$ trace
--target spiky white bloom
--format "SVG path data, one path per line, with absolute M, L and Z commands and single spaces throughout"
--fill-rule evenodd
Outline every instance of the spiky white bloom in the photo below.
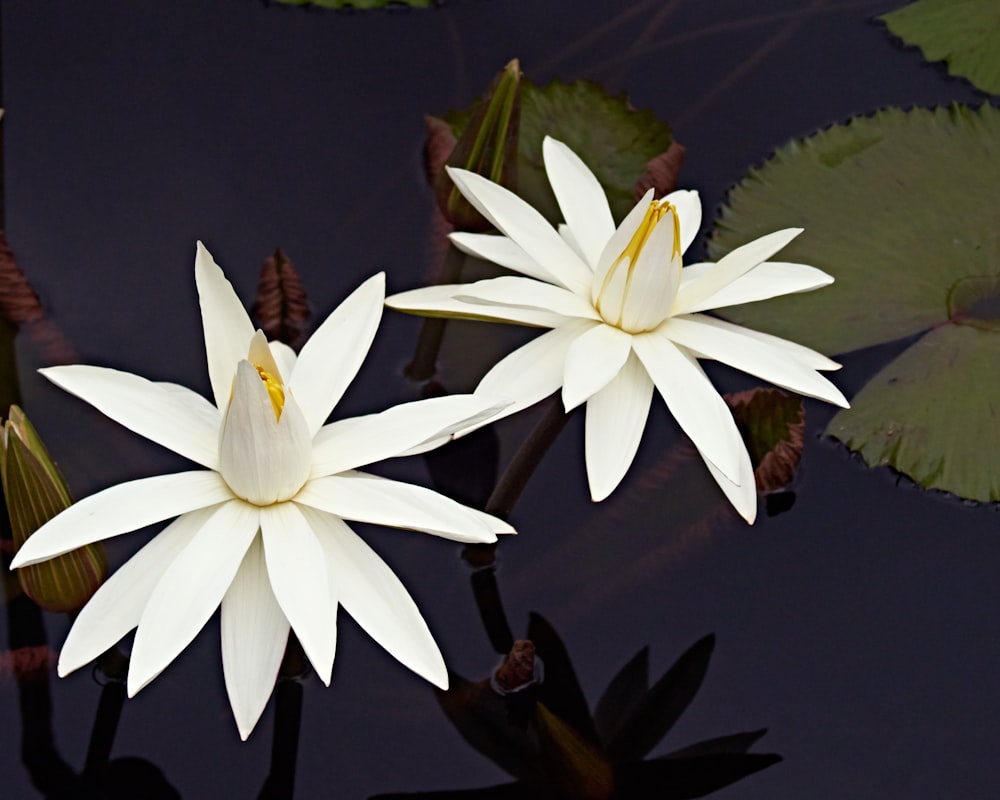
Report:
M 503 235 L 454 233 L 449 237 L 459 249 L 511 269 L 526 277 L 501 277 L 464 285 L 433 286 L 389 296 L 388 306 L 415 313 L 509 322 L 553 329 L 505 357 L 485 375 L 475 392 L 514 400 L 497 418 L 534 404 L 560 388 L 566 412 L 586 402 L 585 447 L 587 472 L 593 500 L 603 500 L 617 487 L 634 458 L 646 422 L 655 385 L 675 419 L 694 444 L 718 483 L 740 514 L 751 524 L 756 516 L 756 494 L 750 458 L 729 409 L 698 363 L 699 358 L 714 359 L 793 391 L 847 407 L 842 392 L 816 371 L 837 369 L 839 365 L 811 349 L 705 315 L 708 310 L 819 288 L 833 282 L 832 276 L 807 265 L 766 261 L 801 232 L 797 227 L 774 232 L 734 250 L 717 263 L 682 264 L 682 255 L 700 230 L 701 206 L 697 191 L 675 191 L 657 202 L 651 189 L 615 229 L 607 198 L 597 179 L 578 156 L 564 144 L 547 136 L 542 146 L 546 172 L 566 223 L 556 230 L 536 210 L 508 190 L 476 174 L 458 169 L 448 169 L 458 189 Z
M 141 479 L 114 486 L 74 504 L 31 535 L 11 563 L 14 568 L 42 561 L 81 546 L 170 518 L 178 517 L 124 565 L 97 592 L 76 619 L 61 652 L 57 671 L 62 676 L 88 663 L 137 626 L 128 673 L 128 695 L 133 696 L 173 661 L 221 605 L 222 655 L 226 687 L 241 737 L 246 739 L 262 713 L 274 685 L 290 628 L 322 680 L 329 685 L 335 653 L 337 608 L 341 606 L 391 655 L 434 684 L 447 687 L 445 663 L 416 605 L 393 572 L 343 520 L 347 519 L 416 530 L 464 542 L 489 542 L 513 530 L 502 521 L 424 488 L 359 472 L 357 468 L 389 457 L 427 450 L 448 440 L 458 427 L 474 424 L 499 410 L 494 401 L 471 395 L 444 397 L 400 405 L 378 414 L 324 423 L 361 366 L 380 321 L 384 299 L 384 273 L 369 278 L 326 319 L 298 354 L 256 331 L 234 290 L 203 245 L 198 244 L 195 269 L 214 404 L 187 388 L 105 368 L 77 365 L 43 369 L 44 376 L 131 430 L 200 464 L 204 469 Z

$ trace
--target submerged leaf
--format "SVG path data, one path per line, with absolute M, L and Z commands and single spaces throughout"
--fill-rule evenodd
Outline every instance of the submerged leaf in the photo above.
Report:
M 758 388 L 725 397 L 749 451 L 755 474 L 758 493 L 780 492 L 791 484 L 801 459 L 805 426 L 802 398 L 777 389 Z
M 991 399 L 999 396 L 988 354 L 1000 348 L 1000 233 L 995 204 L 996 186 L 1000 185 L 1000 111 L 985 105 L 978 110 L 956 105 L 948 108 L 903 110 L 889 109 L 829 129 L 785 147 L 733 189 L 708 246 L 715 258 L 764 232 L 799 224 L 806 231 L 781 252 L 781 260 L 811 264 L 832 274 L 837 281 L 822 292 L 794 295 L 722 310 L 733 321 L 798 341 L 827 353 L 840 353 L 926 332 L 918 351 L 904 353 L 855 398 L 851 409 L 840 412 L 827 430 L 861 451 L 868 463 L 891 465 L 923 485 L 979 501 L 997 500 L 1000 489 L 1000 450 L 990 445 L 997 436 Z M 975 363 L 983 364 L 984 373 L 975 374 Z M 937 365 L 937 371 L 928 370 L 927 358 Z
M 1000 95 L 1000 4 L 994 0 L 919 0 L 880 17 L 891 32 L 907 44 L 919 47 L 928 61 L 947 61 L 949 74 L 966 78 L 981 91 Z
M 306 323 L 310 315 L 307 297 L 299 275 L 293 264 L 279 248 L 263 263 L 258 284 L 257 297 L 251 311 L 269 341 L 279 341 L 296 349 L 303 341 Z

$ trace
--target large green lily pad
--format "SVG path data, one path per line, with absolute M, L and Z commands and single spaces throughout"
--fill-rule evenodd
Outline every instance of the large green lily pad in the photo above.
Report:
M 1000 376 L 995 355 L 1000 353 L 1000 217 L 996 205 L 996 188 L 1000 183 L 1000 111 L 987 106 L 977 109 L 955 106 L 930 110 L 887 109 L 789 144 L 733 189 L 708 246 L 714 258 L 765 232 L 800 225 L 807 230 L 776 257 L 811 264 L 834 274 L 836 283 L 818 291 L 722 310 L 728 319 L 804 343 L 826 353 L 839 353 L 915 335 L 926 334 L 863 388 L 850 408 L 837 414 L 826 431 L 860 452 L 871 465 L 890 465 L 924 486 L 980 501 L 1000 500 L 1000 453 L 996 415 L 1000 407 Z
M 918 0 L 909 5 L 879 17 L 892 33 L 907 44 L 919 47 L 928 61 L 947 61 L 949 74 L 965 78 L 982 91 L 1000 95 L 1000 4 L 995 0 Z
M 630 106 L 625 95 L 611 96 L 598 84 L 583 80 L 570 83 L 554 82 L 541 88 L 523 78 L 517 174 L 518 178 L 517 193 L 553 222 L 563 221 L 545 174 L 542 157 L 542 142 L 545 135 L 550 135 L 568 144 L 595 173 L 607 193 L 614 217 L 620 221 L 635 204 L 636 185 L 649 163 L 668 150 L 672 142 L 670 128 L 649 110 L 637 110 Z M 469 110 L 448 113 L 444 118 L 458 138 L 471 114 Z

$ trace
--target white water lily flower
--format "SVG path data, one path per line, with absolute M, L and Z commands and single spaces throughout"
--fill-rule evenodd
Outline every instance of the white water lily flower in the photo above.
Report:
M 476 174 L 458 169 L 448 169 L 458 189 L 503 235 L 452 233 L 451 240 L 458 248 L 527 276 L 500 277 L 465 285 L 435 286 L 392 295 L 386 304 L 400 310 L 432 315 L 504 321 L 553 329 L 505 357 L 485 375 L 475 392 L 515 400 L 498 418 L 534 404 L 561 387 L 566 411 L 586 402 L 585 446 L 587 472 L 593 500 L 603 500 L 617 487 L 634 458 L 648 416 L 654 385 L 737 511 L 751 524 L 756 516 L 756 494 L 750 458 L 729 409 L 696 360 L 715 359 L 787 389 L 847 407 L 842 393 L 816 371 L 837 369 L 840 365 L 808 348 L 701 314 L 710 309 L 815 289 L 833 282 L 832 276 L 807 265 L 766 261 L 801 232 L 798 228 L 776 231 L 734 250 L 717 263 L 698 263 L 682 268 L 682 255 L 700 230 L 701 206 L 697 191 L 676 191 L 656 202 L 650 189 L 616 229 L 601 184 L 577 155 L 564 144 L 547 136 L 542 146 L 546 172 L 566 223 L 556 231 L 536 210 L 509 191 Z
M 256 331 L 233 288 L 200 242 L 195 267 L 214 404 L 187 388 L 105 368 L 75 365 L 41 370 L 46 377 L 126 427 L 200 464 L 204 469 L 136 480 L 108 488 L 71 506 L 30 536 L 11 564 L 23 566 L 172 517 L 178 517 L 113 575 L 78 614 L 61 652 L 57 670 L 61 676 L 85 665 L 137 627 L 127 676 L 129 697 L 147 685 L 187 646 L 221 604 L 222 655 L 226 687 L 241 737 L 246 739 L 262 713 L 274 685 L 290 628 L 322 680 L 329 685 L 335 653 L 337 608 L 341 605 L 388 653 L 434 684 L 447 687 L 445 663 L 416 605 L 393 572 L 343 520 L 347 519 L 412 529 L 463 542 L 490 542 L 513 529 L 502 521 L 426 489 L 357 471 L 364 465 L 410 452 L 420 452 L 448 440 L 457 428 L 477 423 L 499 410 L 494 401 L 469 394 L 402 404 L 381 413 L 323 424 L 364 361 L 380 321 L 384 298 L 384 273 L 368 279 L 328 317 L 298 354 Z

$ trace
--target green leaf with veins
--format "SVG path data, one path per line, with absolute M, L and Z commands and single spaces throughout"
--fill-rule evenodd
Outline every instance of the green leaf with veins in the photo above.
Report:
M 981 91 L 1000 95 L 1000 4 L 995 0 L 918 0 L 908 5 L 879 17 L 891 32 L 906 44 L 919 47 L 928 61 L 946 61 L 949 74 L 965 78 Z
M 924 486 L 980 501 L 1000 500 L 1000 437 L 994 401 L 1000 402 L 1000 376 L 995 355 L 1000 354 L 1000 221 L 995 198 L 1000 179 L 1000 109 L 953 107 L 903 111 L 891 108 L 835 126 L 782 148 L 731 191 L 708 245 L 713 259 L 764 233 L 795 225 L 806 230 L 775 258 L 810 264 L 833 274 L 837 282 L 819 291 L 724 309 L 720 313 L 730 320 L 797 341 L 827 353 L 840 353 L 924 333 L 923 337 L 878 375 L 855 397 L 852 408 L 838 413 L 826 431 L 862 454 L 870 465 L 890 465 Z

